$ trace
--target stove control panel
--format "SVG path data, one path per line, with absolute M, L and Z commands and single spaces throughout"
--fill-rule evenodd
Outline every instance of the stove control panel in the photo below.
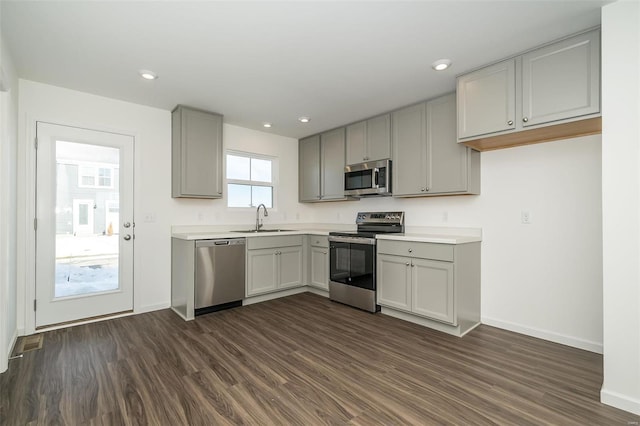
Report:
M 367 224 L 404 224 L 404 212 L 359 212 L 357 215 L 356 224 L 360 225 Z

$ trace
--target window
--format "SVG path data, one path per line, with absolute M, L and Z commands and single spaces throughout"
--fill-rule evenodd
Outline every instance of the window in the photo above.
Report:
M 113 188 L 113 177 L 114 169 L 110 167 L 80 165 L 78 168 L 78 186 L 85 188 Z
M 226 170 L 228 203 L 228 207 L 255 207 L 263 203 L 268 208 L 273 208 L 274 180 L 274 171 L 275 159 L 254 154 L 233 152 L 226 155 Z

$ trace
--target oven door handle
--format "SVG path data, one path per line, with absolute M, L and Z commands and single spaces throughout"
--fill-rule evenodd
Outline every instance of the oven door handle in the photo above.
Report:
M 328 241 L 333 242 L 348 243 L 357 244 L 376 245 L 376 241 L 375 238 L 354 237 L 340 236 L 329 236 Z M 330 247 L 333 248 L 335 247 Z

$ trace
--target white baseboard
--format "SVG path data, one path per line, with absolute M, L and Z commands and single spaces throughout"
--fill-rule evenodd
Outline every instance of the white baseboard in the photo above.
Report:
M 307 292 L 307 287 L 299 287 L 295 288 L 256 296 L 249 297 L 243 300 L 243 306 L 259 303 L 270 300 L 288 296 L 305 292 Z
M 600 342 L 595 342 L 582 339 L 575 337 L 536 328 L 482 316 L 481 323 L 491 326 L 538 338 L 592 352 L 602 354 L 603 352 L 603 344 Z
M 614 392 L 607 390 L 603 388 L 601 391 L 601 402 L 604 404 L 609 405 L 634 414 L 640 415 L 640 399 L 634 398 Z
M 2 364 L 4 365 L 0 365 L 0 373 L 4 373 L 8 368 L 8 361 L 14 349 L 15 345 L 17 341 L 18 333 L 18 331 L 19 330 L 15 329 L 12 336 L 10 340 L 10 342 L 7 348 L 6 358 L 2 359 Z M 6 364 L 5 362 L 6 359 Z
M 307 286 L 306 289 L 309 292 L 318 295 L 328 298 L 329 296 L 329 292 L 326 290 L 321 289 L 309 286 Z
M 149 305 L 137 307 L 134 310 L 134 314 L 139 314 L 161 310 L 170 308 L 171 306 L 170 302 L 166 302 L 164 303 L 152 305 Z

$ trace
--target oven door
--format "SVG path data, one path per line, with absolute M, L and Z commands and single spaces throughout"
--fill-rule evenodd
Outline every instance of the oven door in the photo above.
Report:
M 330 237 L 330 281 L 362 288 L 369 290 L 375 290 L 375 260 L 376 255 L 375 244 L 375 239 L 369 238 L 341 237 Z

